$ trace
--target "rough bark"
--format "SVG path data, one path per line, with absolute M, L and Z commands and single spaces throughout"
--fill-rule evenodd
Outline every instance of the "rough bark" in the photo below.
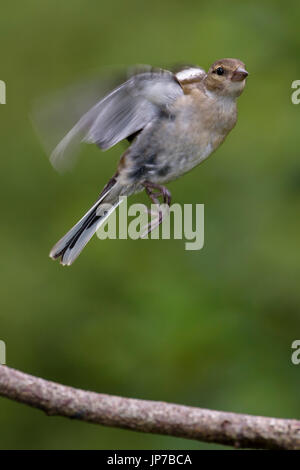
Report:
M 148 433 L 155 433 L 207 442 L 234 446 L 240 448 L 281 449 L 300 449 L 300 421 L 288 419 L 281 419 L 232 413 L 198 408 L 163 402 L 141 400 L 102 394 L 73 388 L 32 376 L 11 368 L 0 365 L 0 392 L 2 396 L 45 411 L 49 415 L 56 415 L 98 424 Z

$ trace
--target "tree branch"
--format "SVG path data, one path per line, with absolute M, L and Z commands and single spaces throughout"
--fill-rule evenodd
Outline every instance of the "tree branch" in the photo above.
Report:
M 140 400 L 96 393 L 73 388 L 26 374 L 14 369 L 0 365 L 0 395 L 45 411 L 49 415 L 57 415 L 103 425 L 148 433 L 155 433 L 244 448 L 277 449 L 300 449 L 300 421 L 295 420 L 271 418 L 216 411 L 162 402 Z

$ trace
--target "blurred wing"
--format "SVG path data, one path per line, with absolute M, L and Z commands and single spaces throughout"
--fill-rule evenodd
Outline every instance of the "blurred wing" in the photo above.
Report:
M 38 97 L 34 100 L 30 114 L 31 123 L 47 155 L 51 155 L 52 151 L 68 132 L 80 119 L 91 108 L 113 89 L 125 81 L 128 77 L 124 67 L 101 67 L 101 70 L 91 70 L 87 76 L 79 78 L 76 82 L 55 92 L 51 92 L 47 95 Z M 79 145 L 76 146 L 76 138 L 66 151 L 68 158 L 65 158 L 65 165 L 70 167 L 75 160 L 79 149 Z
M 166 108 L 184 92 L 176 77 L 170 72 L 162 70 L 150 72 L 140 73 L 132 77 L 105 97 L 87 112 L 68 133 L 53 151 L 50 158 L 51 162 L 56 169 L 61 169 L 66 166 L 69 157 L 80 142 L 96 143 L 103 150 L 111 147 L 127 137 L 144 128 L 147 124 L 158 116 L 162 108 Z

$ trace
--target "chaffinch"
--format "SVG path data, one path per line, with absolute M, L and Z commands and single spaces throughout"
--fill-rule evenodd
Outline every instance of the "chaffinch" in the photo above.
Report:
M 121 157 L 116 173 L 106 185 L 95 203 L 81 219 L 51 250 L 50 257 L 54 259 L 61 258 L 61 265 L 71 265 L 94 234 L 111 212 L 103 209 L 109 203 L 113 209 L 119 205 L 121 196 L 127 196 L 145 190 L 153 202 L 158 203 L 161 196 L 164 203 L 171 205 L 171 194 L 162 184 L 172 181 L 198 165 L 216 150 L 236 124 L 237 116 L 237 99 L 243 91 L 248 73 L 240 60 L 227 58 L 215 62 L 206 73 L 201 67 L 186 67 L 175 73 L 165 70 L 146 70 L 135 74 L 128 80 L 105 97 L 87 112 L 56 147 L 51 156 L 51 161 L 56 168 L 63 167 L 73 145 L 81 141 L 96 144 L 104 151 L 126 138 L 131 144 Z

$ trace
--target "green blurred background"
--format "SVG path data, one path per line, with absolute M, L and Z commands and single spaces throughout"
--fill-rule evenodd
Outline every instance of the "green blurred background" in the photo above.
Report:
M 7 365 L 38 376 L 85 389 L 138 398 L 167 401 L 208 408 L 289 418 L 300 418 L 300 368 L 291 363 L 291 342 L 300 337 L 299 240 L 300 177 L 299 136 L 300 107 L 291 103 L 291 82 L 300 78 L 299 2 L 253 1 L 163 1 L 37 1 L 1 2 L 0 20 L 1 58 L 0 79 L 7 83 L 7 104 L 0 106 L 1 177 L 2 226 L 1 231 L 1 311 L 0 336 L 7 344 Z M 205 67 L 221 57 L 237 57 L 244 61 L 250 74 L 245 92 L 239 100 L 239 118 L 236 128 L 214 156 L 192 172 L 169 185 L 176 203 L 205 203 L 205 247 L 200 251 L 185 251 L 181 240 L 99 240 L 95 237 L 71 268 L 65 268 L 47 258 L 50 247 L 88 208 L 113 172 L 124 145 L 119 145 L 102 155 L 95 146 L 85 146 L 79 163 L 73 171 L 62 176 L 53 170 L 34 131 L 29 116 L 35 99 L 75 82 L 96 69 L 110 65 L 144 63 L 163 66 L 179 62 L 196 63 Z M 49 418 L 39 411 L 1 398 L 0 403 L 0 448 L 7 449 L 195 449 L 222 448 L 186 440 L 106 428 L 56 417 Z M 142 193 L 131 201 L 147 202 Z

